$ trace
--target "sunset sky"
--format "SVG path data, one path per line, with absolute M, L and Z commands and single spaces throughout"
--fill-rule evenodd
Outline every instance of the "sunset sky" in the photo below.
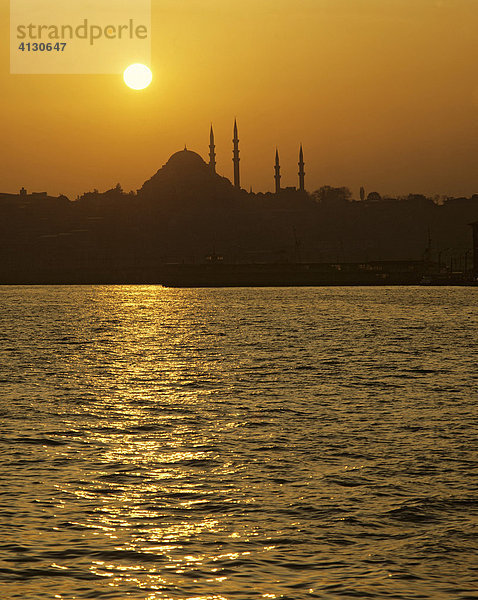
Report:
M 2 27 L 0 98 L 2 114 L 2 150 L 0 168 L 0 191 L 15 192 L 23 185 L 29 190 L 74 196 L 94 188 L 105 190 L 120 182 L 126 191 L 135 190 L 185 144 L 207 159 L 210 122 L 215 124 L 218 172 L 232 179 L 232 125 L 237 116 L 241 146 L 241 173 L 243 187 L 257 191 L 273 190 L 274 147 L 279 146 L 284 186 L 297 184 L 298 145 L 303 142 L 309 192 L 323 185 L 349 186 L 357 198 L 359 186 L 385 194 L 416 193 L 454 195 L 478 194 L 478 0 L 153 0 L 152 62 L 153 84 L 140 93 L 126 87 L 120 75 L 9 75 L 9 2 L 0 0 L 0 16 Z

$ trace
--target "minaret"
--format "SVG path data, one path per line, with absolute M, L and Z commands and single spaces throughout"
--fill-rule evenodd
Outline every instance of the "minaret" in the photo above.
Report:
M 212 124 L 211 123 L 210 136 L 210 141 L 209 150 L 210 148 L 209 157 L 209 165 L 211 169 L 215 174 L 216 172 L 216 161 L 215 142 L 213 128 Z
M 303 192 L 305 191 L 305 166 L 303 152 L 302 144 L 300 145 L 299 160 L 299 174 L 298 172 L 299 178 L 299 190 Z
M 235 118 L 234 127 L 234 137 L 233 141 L 234 145 L 233 155 L 234 171 L 234 186 L 240 189 L 240 169 L 239 146 L 239 140 L 238 135 L 237 122 Z
M 280 166 L 278 149 L 276 149 L 275 166 L 275 194 L 279 194 L 281 190 L 280 183 L 281 178 L 280 171 Z

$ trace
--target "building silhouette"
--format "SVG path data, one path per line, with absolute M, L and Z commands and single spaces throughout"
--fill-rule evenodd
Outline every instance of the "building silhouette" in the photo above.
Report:
M 237 124 L 237 120 L 235 118 L 234 127 L 234 135 L 233 142 L 234 146 L 233 151 L 234 176 L 234 185 L 236 188 L 240 188 L 240 168 L 239 145 L 239 141 Z
M 211 169 L 215 174 L 216 170 L 216 159 L 215 144 L 213 128 L 212 124 L 211 123 L 210 136 L 210 141 L 209 150 L 210 148 L 209 157 L 209 165 Z
M 240 142 L 238 131 L 237 119 L 235 119 L 233 129 L 233 184 L 236 189 L 241 189 L 240 154 L 239 142 Z M 288 191 L 298 190 L 305 193 L 305 168 L 303 147 L 300 143 L 299 158 L 298 162 L 299 170 L 298 174 L 299 178 L 299 188 L 291 187 L 284 188 Z M 209 166 L 212 172 L 216 174 L 216 147 L 213 126 L 211 123 L 209 145 Z M 274 168 L 275 174 L 274 176 L 275 184 L 274 188 L 277 195 L 284 189 L 281 186 L 281 180 L 279 156 L 278 149 L 276 148 L 275 164 Z
M 304 161 L 303 148 L 301 143 L 300 147 L 299 156 L 299 164 L 298 162 L 299 168 L 299 190 L 302 192 L 306 191 L 305 190 L 305 165 Z
M 281 190 L 281 181 L 280 166 L 279 153 L 277 148 L 276 147 L 275 164 L 275 168 L 274 166 L 275 173 L 274 177 L 275 181 L 275 194 L 279 194 Z

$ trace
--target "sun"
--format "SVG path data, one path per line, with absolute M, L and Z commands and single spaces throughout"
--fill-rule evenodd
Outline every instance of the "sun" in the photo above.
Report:
M 151 70 L 147 66 L 143 64 L 136 63 L 132 64 L 125 69 L 123 76 L 126 85 L 135 90 L 140 90 L 144 89 L 149 86 L 152 80 L 153 76 Z

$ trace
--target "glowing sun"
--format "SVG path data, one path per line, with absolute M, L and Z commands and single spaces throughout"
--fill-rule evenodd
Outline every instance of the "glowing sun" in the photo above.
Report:
M 152 80 L 153 75 L 150 69 L 146 65 L 137 63 L 129 66 L 124 70 L 123 77 L 126 85 L 135 90 L 140 90 L 145 88 L 149 86 Z

